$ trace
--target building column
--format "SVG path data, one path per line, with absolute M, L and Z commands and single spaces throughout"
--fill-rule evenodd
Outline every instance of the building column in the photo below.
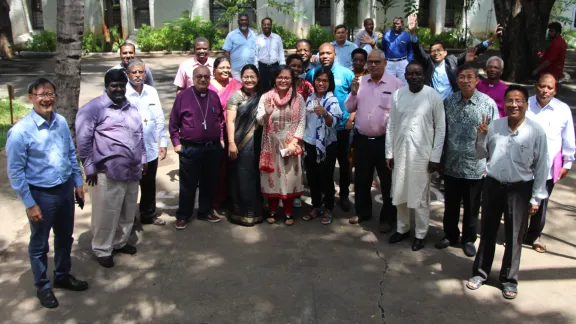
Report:
M 190 18 L 195 18 L 193 17 L 199 16 L 203 17 L 205 20 L 210 21 L 210 0 L 194 0 L 193 2 L 192 0 L 192 5 L 190 13 Z
M 361 29 L 363 29 L 363 23 L 364 19 L 368 18 L 372 18 L 374 21 L 375 25 L 375 29 L 376 31 L 378 26 L 377 23 L 377 7 L 378 5 L 375 0 L 366 0 L 366 4 L 363 5 L 359 7 L 357 26 L 352 26 Z
M 430 28 L 433 35 L 439 35 L 443 30 L 445 22 L 446 0 L 431 0 L 430 4 L 429 23 Z
M 331 5 L 332 14 L 332 20 L 333 22 L 331 26 L 331 34 L 333 31 L 335 26 L 339 25 L 344 23 L 344 1 L 342 0 L 337 3 L 335 2 L 337 1 L 332 0 Z
M 121 21 L 121 27 L 122 37 L 125 41 L 127 39 L 130 33 L 129 25 L 128 20 L 128 6 L 127 1 L 131 1 L 129 0 L 120 0 Z
M 154 4 L 155 6 L 155 0 L 149 0 L 149 7 L 150 21 L 150 25 L 153 29 L 155 26 L 155 9 Z

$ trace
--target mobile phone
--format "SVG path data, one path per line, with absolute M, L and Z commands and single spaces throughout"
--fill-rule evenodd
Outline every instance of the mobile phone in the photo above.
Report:
M 84 205 L 84 198 L 83 200 L 77 192 L 75 192 L 75 198 L 76 202 L 81 209 L 83 209 Z

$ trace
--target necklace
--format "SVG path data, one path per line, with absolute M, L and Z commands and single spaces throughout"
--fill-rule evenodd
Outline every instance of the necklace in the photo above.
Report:
M 204 112 L 202 112 L 201 106 L 197 97 L 194 91 L 193 92 L 193 93 L 203 117 L 203 121 L 202 124 L 205 131 L 207 128 L 207 123 L 206 121 L 209 104 L 209 97 L 208 95 L 206 107 Z

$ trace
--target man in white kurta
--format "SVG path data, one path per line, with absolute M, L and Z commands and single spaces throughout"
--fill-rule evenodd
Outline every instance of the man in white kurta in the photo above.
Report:
M 397 232 L 390 237 L 390 243 L 397 243 L 408 237 L 410 228 L 409 208 L 415 211 L 415 239 L 412 246 L 412 250 L 417 251 L 424 247 L 424 240 L 428 231 L 430 214 L 429 201 L 430 172 L 438 171 L 445 137 L 445 114 L 442 100 L 439 94 L 432 88 L 424 85 L 424 75 L 422 66 L 418 64 L 409 64 L 406 68 L 406 77 L 408 86 L 398 90 L 393 94 L 392 103 L 386 134 L 386 147 L 385 151 L 387 162 L 392 171 L 392 184 L 391 197 L 398 211 Z

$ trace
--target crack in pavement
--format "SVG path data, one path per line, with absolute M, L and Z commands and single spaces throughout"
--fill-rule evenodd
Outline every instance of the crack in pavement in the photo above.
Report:
M 377 305 L 380 310 L 381 319 L 383 324 L 386 324 L 386 315 L 385 310 L 381 302 L 384 296 L 384 286 L 383 288 L 384 281 L 384 277 L 389 267 L 388 262 L 384 256 L 380 252 L 376 246 L 377 241 L 370 239 L 370 242 L 378 258 L 379 258 L 383 261 L 385 266 L 381 273 L 381 279 L 379 283 L 380 287 L 380 295 L 378 299 Z M 365 228 L 362 228 L 365 233 L 369 233 L 376 237 L 376 235 L 371 231 Z

